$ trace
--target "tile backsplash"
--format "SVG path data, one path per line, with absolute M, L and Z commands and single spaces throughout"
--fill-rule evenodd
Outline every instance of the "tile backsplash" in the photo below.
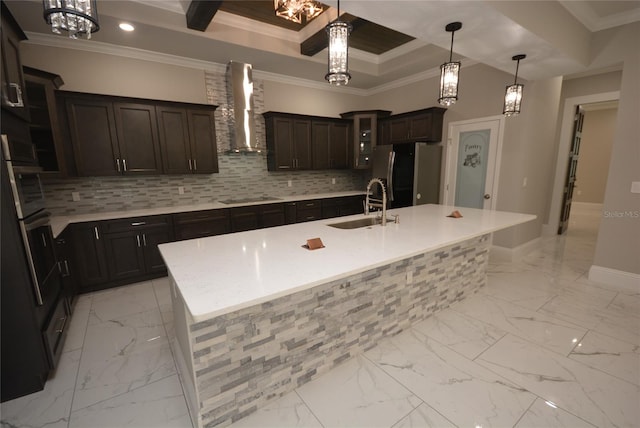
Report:
M 277 197 L 358 190 L 364 190 L 370 173 L 361 171 L 335 170 L 284 172 L 268 172 L 265 154 L 227 154 L 233 134 L 233 122 L 226 94 L 227 88 L 225 74 L 206 71 L 205 76 L 205 88 L 208 102 L 219 106 L 215 113 L 219 164 L 219 173 L 208 175 L 168 175 L 121 177 L 90 177 L 59 179 L 45 179 L 44 184 L 47 208 L 54 215 L 68 215 L 207 203 L 221 200 L 250 198 L 258 196 L 270 196 Z M 259 146 L 265 147 L 264 106 L 263 82 L 254 80 L 254 96 L 256 135 Z M 72 192 L 78 192 L 79 200 L 73 201 Z
M 219 173 L 208 175 L 167 175 L 124 177 L 91 177 L 48 180 L 44 182 L 47 209 L 54 215 L 66 215 L 91 213 L 207 203 L 227 199 L 239 199 L 260 196 L 270 196 L 277 197 L 357 190 L 365 190 L 369 172 L 331 170 L 282 173 L 267 171 L 266 156 L 259 154 L 220 154 L 219 159 Z M 79 192 L 80 201 L 72 201 L 72 192 Z M 292 186 L 287 187 L 290 179 Z M 180 188 L 185 192 L 180 195 Z M 336 183 L 332 185 L 332 178 Z

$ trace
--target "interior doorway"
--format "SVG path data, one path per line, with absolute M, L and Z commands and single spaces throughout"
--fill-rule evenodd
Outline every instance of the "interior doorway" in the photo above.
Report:
M 619 92 L 612 92 L 581 97 L 569 98 L 565 100 L 553 193 L 549 214 L 549 224 L 545 226 L 545 234 L 565 234 L 571 227 L 571 215 L 577 204 L 581 212 L 601 212 L 608 171 Z M 599 124 L 599 112 L 614 109 L 614 118 L 609 127 L 608 135 L 602 135 L 605 124 Z
M 465 207 L 487 209 L 495 209 L 497 201 L 498 179 L 500 167 L 501 152 L 504 129 L 504 116 L 494 116 L 483 118 L 449 123 L 447 150 L 447 160 L 445 172 L 444 204 Z

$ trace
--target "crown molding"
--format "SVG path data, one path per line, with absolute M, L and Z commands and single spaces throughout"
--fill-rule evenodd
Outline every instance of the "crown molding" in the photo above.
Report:
M 217 63 L 150 51 L 141 49 L 116 45 L 88 40 L 75 40 L 59 36 L 30 32 L 26 32 L 28 39 L 22 43 L 85 51 L 123 57 L 177 66 L 221 73 L 226 73 L 226 64 Z M 407 85 L 438 76 L 439 68 L 428 70 L 368 89 L 363 89 L 345 86 L 338 87 L 330 85 L 325 82 L 295 77 L 253 69 L 253 76 L 259 79 L 328 91 L 332 91 L 361 96 L 368 96 Z M 466 59 L 463 67 L 471 66 L 479 62 Z

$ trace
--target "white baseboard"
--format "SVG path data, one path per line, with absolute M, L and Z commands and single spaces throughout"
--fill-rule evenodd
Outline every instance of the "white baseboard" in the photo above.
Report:
M 574 202 L 576 201 L 572 202 L 572 212 L 574 208 L 577 210 L 584 211 L 588 211 L 601 212 L 603 207 L 602 203 L 580 202 Z
M 640 293 L 640 274 L 617 270 L 595 265 L 592 265 L 589 271 L 588 279 L 594 282 L 613 285 L 635 293 Z
M 490 251 L 490 262 L 499 263 L 511 262 L 519 260 L 531 252 L 539 247 L 541 240 L 542 239 L 539 237 L 513 248 L 509 248 L 500 246 L 492 245 Z
M 543 223 L 541 232 L 542 236 L 552 236 L 557 235 L 557 232 L 558 226 L 553 226 L 549 224 L 544 224 Z

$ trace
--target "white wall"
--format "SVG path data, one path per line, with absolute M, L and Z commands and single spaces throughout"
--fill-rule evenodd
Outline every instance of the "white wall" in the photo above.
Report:
M 576 176 L 577 178 L 576 187 L 572 201 L 579 202 L 602 204 L 604 200 L 605 190 L 609 168 L 614 134 L 616 122 L 617 108 L 610 108 L 606 109 L 586 111 L 584 121 Z

